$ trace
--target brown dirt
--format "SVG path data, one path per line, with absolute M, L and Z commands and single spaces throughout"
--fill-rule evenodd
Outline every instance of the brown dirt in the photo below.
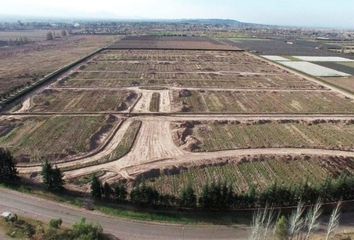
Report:
M 76 90 L 89 91 L 106 88 L 105 94 L 111 95 L 112 91 L 120 89 L 132 90 L 143 95 L 131 111 L 139 113 L 149 113 L 149 108 L 152 92 L 160 92 L 160 111 L 167 113 L 171 112 L 172 91 L 184 96 L 193 90 L 203 91 L 207 88 L 212 88 L 215 92 L 224 91 L 229 87 L 228 82 L 239 84 L 230 86 L 239 90 L 229 91 L 242 96 L 242 92 L 254 92 L 264 89 L 270 97 L 274 95 L 271 91 L 282 93 L 296 92 L 300 89 L 305 89 L 304 94 L 310 95 L 312 91 L 318 94 L 330 92 L 343 93 L 316 80 L 310 80 L 301 75 L 292 73 L 291 71 L 248 54 L 231 52 L 207 52 L 198 51 L 192 52 L 174 51 L 123 50 L 118 55 L 113 51 L 108 51 L 98 55 L 83 69 L 76 73 L 59 87 L 75 87 Z M 205 120 L 225 121 L 243 122 L 250 124 L 262 124 L 272 120 L 282 122 L 311 120 L 311 124 L 316 124 L 320 121 L 343 120 L 353 121 L 354 115 L 299 115 L 295 116 L 292 111 L 286 115 L 233 115 L 211 114 L 207 112 L 203 115 L 192 114 L 159 116 L 141 116 L 129 117 L 122 125 L 105 148 L 93 155 L 85 157 L 77 161 L 58 164 L 59 168 L 94 161 L 110 154 L 118 145 L 127 129 L 134 120 L 142 120 L 142 125 L 135 142 L 130 152 L 122 158 L 112 162 L 65 172 L 65 177 L 69 179 L 99 171 L 105 171 L 102 180 L 112 182 L 118 179 L 133 179 L 145 174 L 152 176 L 165 172 L 172 173 L 189 166 L 201 166 L 211 164 L 224 164 L 230 161 L 250 161 L 256 156 L 262 155 L 277 156 L 285 159 L 289 156 L 314 155 L 324 159 L 324 164 L 331 164 L 332 156 L 340 156 L 340 160 L 349 157 L 354 157 L 354 152 L 305 148 L 278 148 L 248 149 L 201 153 L 193 153 L 186 151 L 198 148 L 199 140 L 192 136 L 194 125 Z M 195 43 L 190 43 L 189 40 L 176 42 L 172 38 L 169 43 L 161 43 L 155 39 L 145 39 L 143 44 L 159 48 L 174 45 L 196 47 Z M 139 89 L 135 87 L 129 87 L 121 88 L 118 82 L 132 80 L 139 84 L 139 80 L 150 86 L 166 87 L 168 89 Z M 202 80 L 204 85 L 193 85 L 196 89 L 184 88 L 181 82 L 188 82 L 192 85 L 196 80 Z M 142 43 L 141 39 L 133 39 L 127 46 L 125 41 L 121 47 L 130 47 Z M 180 110 L 187 112 L 191 111 L 190 106 L 183 102 L 178 106 Z M 96 62 L 103 62 L 99 67 L 105 66 L 106 70 L 91 71 Z M 19 168 L 20 172 L 25 172 L 29 173 L 40 170 L 40 168 L 31 168 L 23 169 Z M 170 123 L 177 120 L 182 122 L 174 129 L 170 128 Z M 216 85 L 224 81 L 229 81 L 224 85 Z M 95 79 L 91 85 L 84 85 Z M 186 121 L 193 121 L 192 125 L 187 124 Z M 244 103 L 243 109 L 250 108 Z M 161 82 L 168 78 L 169 82 Z M 206 48 L 211 43 L 205 43 Z M 91 104 L 91 98 L 86 104 Z M 253 104 L 263 104 L 261 101 Z M 176 146 L 175 141 L 182 147 Z
M 64 40 L 42 41 L 15 47 L 5 48 L 0 48 L 0 94 L 6 92 L 10 91 L 15 88 L 31 83 L 39 79 L 45 75 L 90 53 L 97 49 L 106 45 L 114 40 L 114 37 L 110 36 L 106 37 L 84 36 L 72 36 Z

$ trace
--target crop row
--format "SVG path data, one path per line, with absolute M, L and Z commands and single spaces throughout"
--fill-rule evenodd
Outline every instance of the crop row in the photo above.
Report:
M 214 151 L 232 149 L 259 148 L 278 148 L 282 147 L 331 149 L 350 150 L 354 150 L 354 124 L 334 123 L 309 124 L 301 123 L 274 123 L 254 124 L 250 125 L 245 123 L 238 124 L 203 123 L 205 124 L 196 125 L 193 130 L 193 136 L 200 140 L 199 148 L 194 151 Z
M 248 192 L 251 187 L 257 190 L 263 190 L 276 183 L 279 186 L 293 187 L 307 182 L 311 185 L 317 185 L 323 183 L 328 177 L 334 177 L 331 172 L 347 172 L 349 168 L 350 174 L 354 174 L 354 169 L 346 166 L 341 166 L 342 162 L 340 161 L 335 164 L 329 165 L 322 165 L 320 160 L 315 159 L 307 160 L 302 159 L 286 161 L 280 158 L 273 158 L 260 161 L 248 162 L 236 164 L 236 163 L 220 166 L 212 166 L 200 168 L 196 167 L 175 175 L 162 175 L 159 177 L 145 180 L 147 184 L 156 188 L 159 192 L 179 196 L 183 188 L 190 185 L 196 190 L 197 194 L 201 193 L 202 188 L 206 183 L 219 182 L 225 183 L 229 185 L 238 193 Z M 353 165 L 354 161 L 352 158 L 351 165 Z
M 260 91 L 256 92 L 226 91 L 190 91 L 190 96 L 180 96 L 179 91 L 173 91 L 173 105 L 174 111 L 185 111 L 186 109 L 191 112 L 222 112 L 245 113 L 354 113 L 354 102 L 338 95 L 332 92 L 285 92 L 272 92 Z
M 33 103 L 29 111 L 34 112 L 85 112 L 116 111 L 122 111 L 127 110 L 132 103 L 136 100 L 137 94 L 132 91 L 116 91 L 94 90 L 90 91 L 78 90 L 63 90 L 59 91 L 55 90 L 45 90 L 45 91 L 33 97 Z
M 14 155 L 18 162 L 40 162 L 43 160 L 55 161 L 70 156 L 88 152 L 96 145 L 96 141 L 101 136 L 97 136 L 101 129 L 102 133 L 110 131 L 113 126 L 117 124 L 117 119 L 113 122 L 109 122 L 105 116 L 72 117 L 64 116 L 57 116 L 48 118 L 43 117 L 31 118 L 27 118 L 16 120 L 5 120 L 0 122 L 0 127 L 3 131 L 0 135 L 0 142 L 1 146 L 9 148 Z
M 149 110 L 152 112 L 159 112 L 160 100 L 160 93 L 154 92 L 152 95 L 150 103 Z

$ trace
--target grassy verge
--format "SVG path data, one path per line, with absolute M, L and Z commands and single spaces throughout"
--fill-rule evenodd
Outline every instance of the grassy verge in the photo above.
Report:
M 88 223 L 83 219 L 79 222 L 72 225 L 72 229 L 60 226 L 62 225 L 62 219 L 53 219 L 48 223 L 21 216 L 17 216 L 17 219 L 11 221 L 7 221 L 4 219 L 0 219 L 0 230 L 3 230 L 4 234 L 8 236 L 12 239 L 17 239 L 50 240 L 78 239 L 101 239 L 103 240 L 114 239 L 108 235 L 103 233 L 101 226 Z M 94 233 L 95 237 L 91 237 Z
M 152 94 L 152 98 L 151 98 L 149 110 L 152 112 L 159 112 L 160 97 L 160 93 L 155 92 Z
M 3 232 L 5 236 L 6 235 L 13 239 L 27 239 L 36 232 L 36 229 L 47 229 L 48 226 L 47 226 L 41 222 L 33 219 L 22 217 L 18 217 L 17 221 L 13 223 L 7 222 L 3 219 L 0 219 L 0 228 Z

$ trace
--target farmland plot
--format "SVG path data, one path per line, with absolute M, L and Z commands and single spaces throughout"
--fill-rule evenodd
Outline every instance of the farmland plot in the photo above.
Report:
M 114 126 L 118 124 L 119 120 L 113 116 L 109 117 L 102 116 L 88 117 L 76 117 L 56 116 L 54 117 L 30 117 L 21 119 L 3 120 L 0 123 L 0 144 L 4 147 L 9 148 L 19 162 L 38 162 L 44 160 L 53 161 L 88 152 L 97 148 L 102 143 Z
M 159 192 L 176 196 L 179 196 L 182 189 L 189 185 L 193 187 L 198 195 L 201 193 L 202 188 L 206 183 L 219 182 L 225 183 L 231 185 L 236 193 L 243 193 L 248 191 L 252 186 L 259 190 L 263 190 L 275 183 L 279 186 L 293 187 L 307 182 L 313 186 L 323 183 L 329 177 L 336 177 L 338 174 L 346 172 L 354 173 L 354 159 L 333 158 L 330 160 L 324 160 L 319 157 L 310 157 L 306 159 L 303 157 L 296 157 L 287 161 L 283 157 L 261 156 L 253 160 L 239 163 L 230 163 L 226 165 L 201 167 L 197 166 L 184 171 L 179 174 L 171 175 L 163 175 L 159 177 L 145 180 L 146 184 L 155 187 Z
M 352 76 L 350 77 L 330 77 L 322 78 L 322 80 L 331 84 L 347 90 L 354 93 L 354 77 Z
M 279 122 L 275 121 L 247 122 L 242 123 L 241 122 L 205 122 L 199 123 L 191 122 L 175 123 L 174 139 L 178 145 L 188 146 L 188 139 L 191 137 L 197 141 L 192 149 L 186 150 L 199 151 L 214 151 L 234 149 L 257 148 L 284 148 L 288 147 L 299 148 L 309 148 L 332 149 L 354 151 L 354 124 L 351 122 L 337 122 L 333 123 L 324 121 L 323 122 L 315 121 L 310 122 L 290 121 Z M 189 132 L 189 136 L 185 135 Z
M 132 147 L 135 141 L 140 129 L 141 125 L 141 121 L 135 120 L 137 121 L 132 121 L 123 135 L 121 140 L 113 150 L 108 154 L 107 155 L 98 157 L 97 155 L 94 155 L 92 160 L 88 161 L 78 162 L 78 163 L 74 165 L 68 166 L 61 168 L 67 171 L 74 170 L 82 168 L 95 166 L 101 164 L 103 164 L 118 160 L 127 154 L 128 154 Z
M 346 58 L 333 56 L 292 56 L 295 58 L 303 61 L 314 62 L 354 62 L 354 60 Z
M 99 54 L 76 72 L 69 77 L 59 81 L 56 86 L 63 87 L 110 87 L 153 86 L 199 87 L 208 88 L 214 87 L 221 88 L 253 88 L 308 89 L 320 89 L 324 87 L 289 73 L 288 71 L 272 65 L 264 60 L 258 59 L 244 53 L 234 52 L 224 52 L 216 51 L 210 52 L 192 51 L 162 51 L 140 50 L 124 51 L 126 50 L 119 50 L 115 51 L 106 51 Z
M 203 90 L 199 91 L 182 90 L 178 91 L 173 91 L 173 99 L 172 103 L 173 111 L 180 112 L 218 112 L 223 113 L 227 112 L 231 113 L 350 113 L 354 112 L 354 102 L 332 92 L 304 92 L 269 92 L 225 91 L 207 91 Z
M 81 72 L 74 77 L 62 80 L 56 84 L 60 87 L 117 87 L 146 86 L 162 86 L 197 87 L 210 88 L 214 87 L 221 88 L 263 88 L 286 89 L 321 89 L 322 87 L 316 84 L 289 74 L 273 75 L 259 75 L 233 74 L 195 73 L 153 73 L 141 73 L 135 72 L 129 73 L 107 72 Z
M 29 111 L 32 112 L 91 112 L 114 111 L 126 111 L 134 102 L 138 96 L 138 94 L 132 91 L 116 91 L 92 90 L 88 91 L 78 90 L 59 90 L 47 89 L 32 98 L 32 105 Z
M 116 37 L 108 36 L 73 36 L 73 35 L 61 40 L 51 41 L 39 41 L 19 46 L 15 46 L 0 48 L 0 95 L 8 93 L 15 93 L 16 91 L 36 82 L 46 75 L 96 50 L 101 47 L 105 46 L 109 43 L 113 41 Z M 39 36 L 41 38 L 46 38 L 47 29 L 42 31 L 30 31 L 26 33 L 22 32 L 0 32 L 0 39 L 6 38 L 7 40 L 13 37 L 17 38 L 25 36 L 28 34 L 35 36 L 29 36 L 30 39 L 37 40 Z

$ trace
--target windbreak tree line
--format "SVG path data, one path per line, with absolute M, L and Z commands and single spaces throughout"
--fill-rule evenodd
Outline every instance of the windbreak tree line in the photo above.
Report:
M 305 204 L 315 204 L 318 198 L 325 202 L 331 202 L 354 199 L 354 177 L 344 175 L 335 180 L 328 178 L 323 184 L 316 186 L 312 186 L 306 183 L 298 186 L 290 187 L 274 184 L 265 190 L 259 191 L 252 187 L 249 191 L 241 194 L 234 192 L 233 188 L 225 183 L 206 183 L 198 195 L 190 184 L 182 189 L 179 197 L 159 193 L 156 189 L 143 183 L 133 188 L 129 195 L 125 185 L 121 183 L 113 188 L 106 182 L 103 186 L 97 177 L 94 177 L 91 186 L 91 191 L 92 197 L 98 200 L 102 199 L 123 202 L 129 201 L 135 205 L 146 206 L 159 206 L 170 207 L 168 206 L 187 208 L 198 208 L 214 210 L 220 210 L 263 207 L 270 204 L 273 206 L 294 206 L 301 202 Z

